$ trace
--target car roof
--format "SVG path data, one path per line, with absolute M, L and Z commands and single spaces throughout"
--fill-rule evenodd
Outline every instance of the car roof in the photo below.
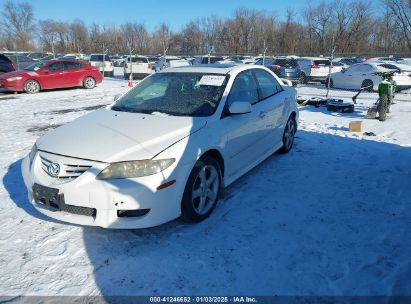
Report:
M 168 68 L 159 72 L 162 73 L 172 72 L 191 73 L 203 73 L 218 74 L 225 75 L 235 70 L 243 70 L 255 68 L 260 69 L 266 69 L 261 66 L 255 65 L 248 65 L 244 64 L 240 65 L 228 64 L 200 64 L 196 65 L 178 67 Z

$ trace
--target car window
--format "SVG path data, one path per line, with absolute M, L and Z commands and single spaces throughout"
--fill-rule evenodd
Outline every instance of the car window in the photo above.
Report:
M 95 61 L 102 62 L 103 60 L 103 55 L 101 54 L 97 54 L 99 55 L 91 55 L 90 60 L 91 61 Z M 110 61 L 110 57 L 107 55 L 105 55 L 104 58 L 105 60 L 103 61 Z
M 3 61 L 9 63 L 12 61 L 4 55 L 2 54 L 0 54 L 0 61 Z
M 221 57 L 212 57 L 208 58 L 208 56 L 204 57 L 203 56 L 202 63 L 203 64 L 208 64 L 208 63 L 212 64 L 218 61 L 222 61 L 225 60 Z
M 139 57 L 133 57 L 132 60 L 133 63 L 148 63 L 148 59 L 147 58 Z M 130 62 L 130 58 L 128 58 L 128 62 Z
M 263 63 L 263 59 L 260 59 L 256 61 L 255 64 L 258 65 L 262 65 Z
M 396 66 L 392 64 L 381 64 L 378 66 L 383 67 L 387 69 L 398 70 L 400 69 Z
M 236 78 L 231 89 L 227 104 L 229 106 L 236 101 L 245 101 L 249 102 L 253 104 L 259 101 L 258 91 L 256 82 L 251 71 L 246 71 L 239 74 Z
M 365 65 L 361 65 L 357 67 L 357 72 L 362 73 L 366 73 L 371 71 L 372 69 L 372 67 L 370 65 L 366 64 Z
M 325 59 L 323 60 L 314 60 L 314 65 L 319 66 L 330 66 L 330 61 Z
M 358 72 L 358 67 L 359 66 L 355 65 L 350 67 L 346 70 L 346 73 L 354 73 Z
M 80 63 L 76 62 L 64 62 L 65 70 L 68 70 L 81 68 L 84 66 Z
M 282 87 L 274 77 L 269 73 L 263 70 L 256 70 L 258 69 L 254 70 L 254 71 L 260 90 L 260 98 L 261 100 L 273 95 L 283 90 Z
M 291 68 L 296 68 L 298 65 L 297 61 L 294 59 L 277 59 L 274 61 L 274 65 L 277 65 L 282 67 Z
M 64 63 L 62 62 L 57 62 L 55 63 L 54 63 L 50 65 L 49 66 L 49 71 L 59 71 L 64 70 Z

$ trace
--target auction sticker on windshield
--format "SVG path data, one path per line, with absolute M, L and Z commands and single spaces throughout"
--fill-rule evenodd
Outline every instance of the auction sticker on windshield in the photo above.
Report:
M 203 75 L 198 84 L 199 85 L 218 86 L 222 86 L 223 83 L 225 79 L 225 76 L 217 75 Z

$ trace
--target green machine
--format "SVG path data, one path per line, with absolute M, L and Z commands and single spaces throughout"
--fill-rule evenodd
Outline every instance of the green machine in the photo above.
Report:
M 377 107 L 379 115 L 379 120 L 381 121 L 385 121 L 386 119 L 386 114 L 389 113 L 391 104 L 393 103 L 393 101 L 396 89 L 396 84 L 392 77 L 394 73 L 392 72 L 384 72 L 380 74 L 383 78 L 383 81 L 379 84 L 378 88 L 379 98 L 378 106 Z

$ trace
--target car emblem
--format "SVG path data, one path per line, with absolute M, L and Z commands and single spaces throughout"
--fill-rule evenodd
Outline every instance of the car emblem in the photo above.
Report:
M 60 165 L 57 163 L 50 163 L 48 166 L 47 170 L 50 176 L 54 177 L 58 177 L 58 176 L 60 172 Z

